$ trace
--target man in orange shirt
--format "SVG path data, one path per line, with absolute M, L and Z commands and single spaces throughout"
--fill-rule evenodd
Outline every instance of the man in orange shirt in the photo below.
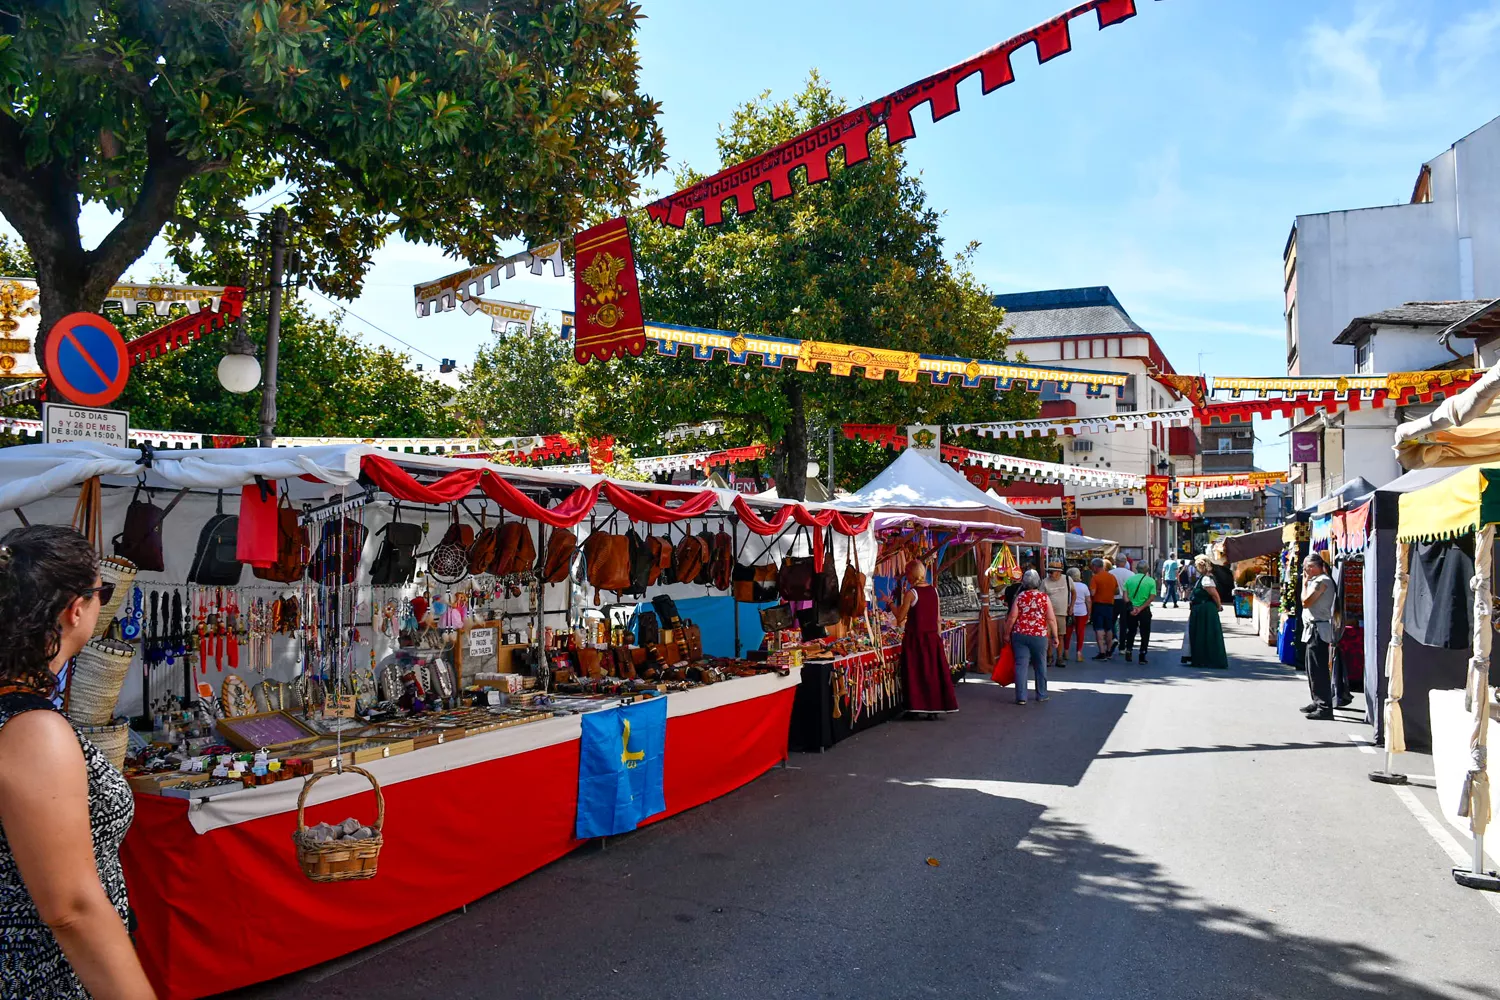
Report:
M 1114 651 L 1114 635 L 1115 601 L 1119 588 L 1119 583 L 1107 570 L 1102 559 L 1096 558 L 1091 561 L 1092 576 L 1090 582 L 1090 590 L 1093 603 L 1092 620 L 1098 652 L 1094 660 L 1109 660 Z

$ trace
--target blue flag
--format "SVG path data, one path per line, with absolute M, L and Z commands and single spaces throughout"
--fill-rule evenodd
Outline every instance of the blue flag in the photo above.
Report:
M 633 831 L 645 819 L 665 811 L 664 784 L 664 752 L 667 710 L 666 697 L 655 697 L 640 703 L 582 715 L 578 801 L 575 837 L 581 840 Z

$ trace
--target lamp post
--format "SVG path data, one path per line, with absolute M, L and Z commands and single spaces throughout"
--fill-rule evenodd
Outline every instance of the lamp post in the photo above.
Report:
M 273 215 L 272 257 L 269 287 L 265 373 L 260 411 L 260 445 L 269 448 L 274 442 L 280 322 L 282 310 L 287 216 L 284 208 L 278 207 Z M 255 357 L 255 347 L 241 324 L 218 368 L 218 379 L 227 391 L 243 394 L 261 384 L 261 366 Z

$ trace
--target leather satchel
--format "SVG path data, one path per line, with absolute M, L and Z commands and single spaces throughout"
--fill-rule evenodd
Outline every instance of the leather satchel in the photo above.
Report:
M 649 544 L 633 529 L 628 530 L 626 535 L 630 556 L 630 586 L 628 592 L 634 596 L 644 596 L 648 588 L 652 569 L 655 568 L 655 560 Z
M 549 538 L 542 573 L 545 582 L 554 584 L 563 582 L 568 576 L 570 563 L 577 545 L 576 535 L 570 530 L 558 527 L 554 528 Z
M 698 537 L 701 544 L 702 565 L 698 573 L 691 582 L 703 586 L 712 586 L 713 580 L 713 557 L 714 535 L 705 529 Z
M 822 571 L 815 573 L 813 584 L 813 600 L 819 625 L 826 626 L 837 624 L 840 620 L 841 587 L 838 575 L 835 569 L 830 536 L 828 543 L 828 549 L 824 555 Z
M 708 555 L 703 540 L 697 536 L 688 533 L 678 544 L 674 552 L 673 567 L 676 580 L 681 583 L 691 583 L 695 581 L 704 568 Z
M 711 572 L 711 584 L 716 590 L 725 591 L 730 589 L 732 571 L 735 564 L 732 537 L 721 529 L 712 537 Z
M 846 568 L 841 585 L 839 600 L 839 612 L 843 620 L 850 620 L 860 618 L 865 614 L 866 608 L 865 586 L 866 580 L 865 574 L 859 572 L 851 562 Z
M 468 569 L 470 574 L 475 575 L 490 572 L 499 548 L 499 529 L 486 526 L 481 529 L 475 537 L 468 555 Z
M 605 532 L 594 532 L 588 536 L 584 544 L 584 556 L 586 561 L 588 582 L 596 588 L 595 603 L 599 602 L 599 591 L 609 590 L 620 594 L 630 587 L 629 567 L 630 563 L 629 543 L 626 537 Z
M 654 586 L 659 583 L 663 585 L 672 583 L 675 579 L 672 573 L 672 566 L 674 555 L 674 549 L 668 537 L 651 536 L 647 542 L 655 561 L 651 572 L 648 577 L 648 584 Z
M 702 635 L 700 627 L 690 622 L 683 626 L 680 647 L 682 658 L 690 662 L 695 662 L 703 658 Z
M 643 611 L 639 613 L 637 620 L 637 636 L 639 645 L 643 647 L 654 645 L 660 642 L 660 624 L 656 613 Z
M 813 578 L 815 574 L 813 557 L 787 556 L 782 562 L 778 575 L 777 584 L 780 597 L 785 601 L 806 601 L 812 599 Z
M 277 510 L 276 561 L 267 566 L 252 566 L 254 577 L 275 582 L 290 583 L 300 581 L 305 574 L 308 543 L 306 526 L 301 524 L 299 515 L 284 496 L 283 501 Z
M 159 508 L 148 501 L 140 501 L 140 489 L 138 486 L 127 509 L 122 532 L 114 537 L 113 544 L 115 554 L 132 561 L 140 572 L 162 572 L 164 568 L 162 535 L 164 519 L 189 491 L 181 489 L 164 508 Z
M 522 521 L 516 520 L 507 523 L 500 529 L 497 549 L 492 565 L 491 572 L 497 576 L 506 576 L 518 574 L 530 570 L 536 560 L 536 552 L 529 527 Z

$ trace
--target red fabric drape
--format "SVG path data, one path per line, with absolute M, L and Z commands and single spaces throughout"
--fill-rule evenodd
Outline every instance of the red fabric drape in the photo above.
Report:
M 571 527 L 579 523 L 597 503 L 600 490 L 598 485 L 587 488 L 580 487 L 554 508 L 543 508 L 502 477 L 486 471 L 480 478 L 480 486 L 486 494 L 515 516 L 539 521 L 553 527 Z
M 733 508 L 743 524 L 756 534 L 765 536 L 781 532 L 789 518 L 795 520 L 798 525 L 820 528 L 832 527 L 843 535 L 856 535 L 868 529 L 873 514 L 852 516 L 836 510 L 826 509 L 816 513 L 803 506 L 795 504 L 782 505 L 771 518 L 763 518 L 741 497 L 736 497 Z
M 607 481 L 603 485 L 603 495 L 610 504 L 633 520 L 656 524 L 668 523 L 702 515 L 713 507 L 717 498 L 713 491 L 706 490 L 693 494 L 676 507 L 669 507 Z

